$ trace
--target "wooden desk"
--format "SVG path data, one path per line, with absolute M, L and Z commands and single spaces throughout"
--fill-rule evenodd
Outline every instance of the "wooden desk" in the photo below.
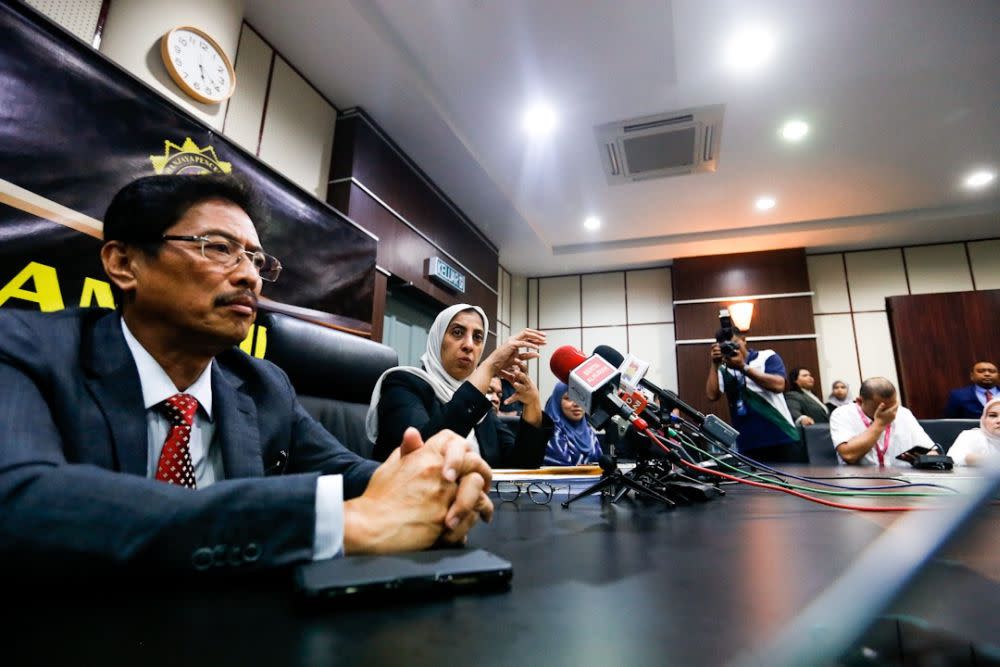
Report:
M 771 637 L 814 597 L 843 573 L 860 551 L 878 537 L 895 515 L 880 516 L 826 508 L 787 495 L 744 487 L 729 487 L 725 498 L 672 510 L 629 500 L 613 505 L 592 496 L 563 510 L 557 503 L 538 507 L 523 496 L 515 503 L 498 503 L 493 525 L 476 527 L 470 542 L 509 559 L 515 568 L 510 592 L 351 610 L 311 612 L 294 605 L 287 574 L 200 587 L 169 582 L 120 585 L 100 593 L 69 590 L 38 592 L 6 601 L 15 618 L 4 626 L 5 664 L 344 665 L 402 664 L 413 665 L 618 665 L 721 664 Z M 1000 635 L 997 602 L 1000 598 L 1000 507 L 992 505 L 983 512 L 982 524 L 936 563 L 924 587 L 916 586 L 892 610 L 924 619 L 930 626 L 995 646 Z M 956 478 L 943 472 L 932 479 L 945 482 Z

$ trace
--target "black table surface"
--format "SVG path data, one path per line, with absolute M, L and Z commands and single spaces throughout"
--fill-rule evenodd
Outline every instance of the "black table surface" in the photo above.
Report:
M 558 503 L 536 506 L 523 495 L 515 502 L 498 502 L 493 524 L 475 527 L 469 545 L 488 549 L 513 563 L 514 577 L 509 591 L 345 608 L 308 608 L 296 603 L 288 573 L 207 585 L 149 580 L 96 589 L 47 588 L 7 596 L 8 620 L 2 622 L 6 664 L 230 664 L 327 665 L 331 664 L 628 665 L 722 664 L 768 640 L 815 596 L 835 581 L 899 514 L 871 514 L 824 507 L 780 493 L 746 487 L 728 487 L 725 497 L 672 509 L 627 498 L 615 505 L 596 495 L 564 509 Z M 977 642 L 998 643 L 1000 625 L 1000 506 L 985 507 L 975 525 L 947 549 L 889 610 Z M 932 480 L 946 483 L 958 479 L 942 472 Z

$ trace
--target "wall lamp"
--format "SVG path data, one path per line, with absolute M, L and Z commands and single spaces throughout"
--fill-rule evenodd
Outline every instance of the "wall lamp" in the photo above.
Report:
M 750 329 L 754 308 L 753 302 L 739 302 L 728 305 L 728 309 L 734 326 L 742 332 L 746 332 Z

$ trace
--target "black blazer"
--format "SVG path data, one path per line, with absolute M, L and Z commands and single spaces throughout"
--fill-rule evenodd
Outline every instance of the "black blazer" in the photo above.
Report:
M 544 413 L 542 427 L 536 427 L 522 420 L 519 424 L 516 437 L 493 413 L 490 402 L 482 392 L 468 382 L 462 384 L 448 403 L 444 404 L 437 399 L 431 386 L 424 380 L 410 373 L 400 371 L 391 373 L 383 379 L 378 410 L 379 432 L 374 451 L 375 460 L 384 461 L 401 442 L 403 433 L 409 425 L 418 428 L 424 440 L 447 428 L 463 436 L 474 429 L 482 457 L 491 467 L 506 468 L 536 468 L 542 465 L 546 446 L 552 432 L 552 421 Z M 486 419 L 477 424 L 484 414 Z
M 793 421 L 797 421 L 800 416 L 805 415 L 811 417 L 815 423 L 829 423 L 829 413 L 818 403 L 810 398 L 800 391 L 791 391 L 783 393 Z
M 196 491 L 147 479 L 147 424 L 138 372 L 122 332 L 119 313 L 100 309 L 71 309 L 49 314 L 3 309 L 0 313 L 0 497 L 0 564 L 8 560 L 34 565 L 55 561 L 61 570 L 114 563 L 185 570 L 242 568 L 285 565 L 311 559 L 315 527 L 315 491 L 318 474 L 342 474 L 344 498 L 361 495 L 377 465 L 347 450 L 303 410 L 285 373 L 268 361 L 251 358 L 235 347 L 217 356 L 211 372 L 216 442 L 221 449 L 225 479 Z

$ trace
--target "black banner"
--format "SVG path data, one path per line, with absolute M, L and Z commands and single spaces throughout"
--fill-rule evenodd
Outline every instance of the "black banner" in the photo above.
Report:
M 85 44 L 68 35 L 20 3 L 0 4 L 0 134 L 0 307 L 52 310 L 79 305 L 111 305 L 111 293 L 99 260 L 101 218 L 115 191 L 135 178 L 156 173 L 234 173 L 244 176 L 264 194 L 272 217 L 261 235 L 262 245 L 285 266 L 278 283 L 265 283 L 263 295 L 308 317 L 333 322 L 365 332 L 370 331 L 375 273 L 376 241 L 345 218 L 166 100 Z

